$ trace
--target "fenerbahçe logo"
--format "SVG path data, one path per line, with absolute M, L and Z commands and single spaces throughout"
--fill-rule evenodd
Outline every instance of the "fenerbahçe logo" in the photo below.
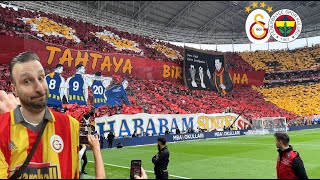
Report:
M 51 148 L 56 152 L 59 153 L 63 150 L 64 146 L 64 144 L 62 138 L 58 135 L 53 135 L 50 139 L 50 144 Z
M 263 8 L 267 7 L 268 14 L 264 9 L 256 9 L 251 12 L 246 19 L 246 23 L 245 28 L 247 36 L 252 43 L 257 44 L 262 44 L 268 41 L 271 35 L 275 39 L 280 42 L 290 42 L 294 40 L 298 37 L 301 32 L 302 27 L 302 23 L 300 17 L 293 11 L 288 9 L 284 9 L 280 10 L 273 14 L 270 19 L 269 13 L 273 11 L 271 6 L 267 6 L 264 2 L 260 3 L 260 8 Z M 257 8 L 259 3 L 253 2 L 251 5 L 246 7 L 245 11 L 249 13 L 252 9 L 249 7 Z
M 302 23 L 300 18 L 297 13 L 291 10 L 287 9 L 282 9 L 273 14 L 271 18 L 270 17 L 269 25 L 270 33 L 277 41 L 284 42 L 290 42 L 294 40 L 298 37 L 301 32 L 302 28 Z

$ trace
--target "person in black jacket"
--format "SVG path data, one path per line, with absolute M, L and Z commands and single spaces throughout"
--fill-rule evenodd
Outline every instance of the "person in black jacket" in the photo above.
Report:
M 178 127 L 176 130 L 176 134 L 180 134 L 180 131 Z
M 104 134 L 104 133 L 100 135 L 100 149 L 103 149 L 104 139 L 105 139 Z
M 152 162 L 154 165 L 154 172 L 156 176 L 156 179 L 168 179 L 168 171 L 167 169 L 169 161 L 169 151 L 166 145 L 166 140 L 164 137 L 160 137 L 159 139 L 158 137 L 158 153 L 152 158 Z
M 302 160 L 298 152 L 294 151 L 291 145 L 289 145 L 290 138 L 289 137 L 286 133 L 275 133 L 274 135 L 276 138 L 276 146 L 278 149 L 278 153 L 279 153 L 276 166 L 277 174 L 277 178 L 280 179 L 308 179 L 304 165 Z
M 86 173 L 85 168 L 87 164 L 88 160 L 87 159 L 86 152 L 86 148 L 84 148 L 84 152 L 81 158 L 81 160 L 83 160 L 84 161 L 82 165 L 81 172 L 79 173 L 83 174 L 87 174 L 87 171 Z M 82 144 L 82 146 L 87 146 L 83 144 Z
M 114 136 L 112 132 L 109 132 L 108 137 L 107 135 L 108 143 L 108 148 L 112 149 L 110 148 L 112 148 L 112 144 L 115 136 Z

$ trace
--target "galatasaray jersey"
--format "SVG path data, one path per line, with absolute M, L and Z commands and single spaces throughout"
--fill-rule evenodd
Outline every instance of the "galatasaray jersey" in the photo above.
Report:
M 85 102 L 84 92 L 84 88 L 83 90 L 84 84 L 84 80 L 81 74 L 75 74 L 70 80 L 68 84 L 69 90 L 69 104 L 73 104 L 77 103 L 79 105 L 87 105 L 86 100 Z
M 92 83 L 91 87 L 93 94 L 94 104 L 95 108 L 97 108 L 106 104 L 106 101 L 104 95 L 105 88 L 104 87 L 101 80 L 94 80 L 93 85 Z
M 59 179 L 64 178 L 68 179 L 79 178 L 79 122 L 75 119 L 67 115 L 58 112 L 52 111 L 46 108 L 44 119 L 49 120 L 36 150 L 28 166 L 20 178 L 27 179 Z M 41 128 L 42 123 L 35 127 L 27 123 L 23 118 L 19 106 L 17 108 L 9 112 L 0 115 L 0 179 L 8 178 L 23 164 L 29 153 Z
M 53 72 L 46 76 L 46 80 L 48 85 L 49 92 L 48 99 L 48 105 L 51 106 L 55 107 L 62 108 L 62 100 L 60 96 L 60 86 L 62 82 L 61 75 L 58 73 Z

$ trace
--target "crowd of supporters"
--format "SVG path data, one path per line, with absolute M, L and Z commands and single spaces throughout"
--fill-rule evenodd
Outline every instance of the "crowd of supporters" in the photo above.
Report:
M 115 28 L 106 26 L 106 27 L 97 26 L 87 22 L 75 20 L 69 17 L 62 17 L 55 14 L 25 10 L 21 9 L 17 11 L 11 8 L 6 8 L 0 7 L 0 34 L 24 37 L 29 34 L 46 42 L 77 48 L 81 48 L 109 53 L 118 53 L 125 54 L 163 61 L 171 61 L 182 65 L 183 55 L 183 47 L 178 46 L 168 43 L 126 32 L 120 31 Z M 320 58 L 320 45 L 316 45 L 308 48 L 306 47 L 293 50 L 275 50 L 235 53 L 225 53 L 229 68 L 240 70 L 262 70 L 266 71 L 289 70 L 298 70 L 306 68 L 316 68 L 320 66 L 319 62 Z M 98 32 L 109 32 L 108 41 L 101 36 L 97 36 Z M 34 27 L 31 22 L 36 23 L 37 28 L 45 32 L 35 31 Z M 137 42 L 139 51 L 135 51 L 136 47 L 131 45 Z M 79 41 L 75 40 L 72 36 L 76 37 Z M 30 20 L 24 21 L 25 17 Z M 59 33 L 64 36 L 55 35 Z M 133 48 L 125 48 L 130 46 Z
M 268 50 L 249 52 L 244 52 L 240 53 L 241 57 L 246 61 L 256 70 L 261 70 L 269 72 L 275 71 L 286 70 L 297 70 L 311 68 L 320 68 L 320 61 L 319 63 L 320 56 L 320 45 L 315 45 L 312 47 L 306 47 L 288 51 L 287 49 L 281 50 Z
M 320 103 L 318 95 L 317 95 L 320 89 L 320 84 L 318 83 L 308 85 L 293 85 L 276 87 L 268 88 L 253 88 L 261 92 L 265 96 L 265 100 L 273 103 L 280 107 L 296 114 L 300 116 L 313 115 L 318 114 L 320 110 Z
M 95 110 L 95 115 L 99 117 L 105 115 L 110 116 L 116 114 L 134 114 L 139 113 L 162 114 L 178 114 L 201 113 L 223 113 L 228 106 L 236 113 L 240 113 L 244 109 L 243 117 L 250 119 L 253 119 L 265 116 L 266 113 L 270 116 L 283 116 L 289 118 L 295 118 L 296 116 L 292 113 L 290 113 L 269 102 L 264 100 L 264 96 L 250 87 L 237 87 L 225 97 L 219 95 L 218 93 L 210 91 L 189 90 L 181 83 L 174 83 L 167 81 L 159 81 L 143 80 L 132 77 L 127 77 L 129 84 L 127 91 L 128 98 L 132 105 L 130 106 L 125 105 L 119 106 L 103 106 Z M 91 111 L 93 103 L 92 94 L 91 90 L 89 88 L 89 95 L 88 106 L 64 105 L 68 113 L 78 119 L 82 119 L 83 114 Z M 5 89 L 10 90 L 10 79 L 0 81 L 1 82 L 5 82 L 0 85 Z M 114 76 L 114 85 L 123 80 L 124 79 L 120 76 Z M 65 71 L 61 75 L 66 78 L 70 76 L 75 72 L 69 71 Z M 6 72 L 9 66 L 3 65 L 1 67 Z M 53 70 L 46 69 L 47 74 Z
M 237 87 L 225 97 L 219 96 L 216 92 L 188 90 L 183 84 L 161 81 L 143 80 L 129 76 L 128 80 L 130 84 L 127 90 L 129 100 L 132 105 L 112 106 L 103 106 L 95 110 L 94 117 L 99 117 L 104 115 L 145 113 L 156 114 L 160 113 L 171 114 L 204 113 L 221 113 L 229 106 L 236 114 L 245 109 L 243 116 L 250 120 L 266 116 L 283 116 L 289 119 L 295 119 L 299 116 L 315 114 L 319 112 L 319 106 L 313 96 L 317 92 L 318 84 L 307 86 L 299 86 L 277 87 L 270 89 L 263 88 Z M 81 48 L 110 53 L 118 53 L 125 54 L 163 61 L 170 61 L 181 64 L 183 59 L 183 48 L 171 44 L 129 33 L 120 31 L 111 27 L 101 27 L 85 22 L 63 17 L 53 14 L 23 10 L 16 11 L 10 8 L 0 7 L 0 34 L 23 37 L 27 34 L 39 38 L 43 41 L 75 48 Z M 268 72 L 265 77 L 266 81 L 277 80 L 307 78 L 316 78 L 320 75 L 318 70 L 307 70 L 299 72 L 295 70 L 319 67 L 320 46 L 316 45 L 310 48 L 302 48 L 291 51 L 284 50 L 272 51 L 261 51 L 238 53 L 225 53 L 228 67 L 232 69 L 244 71 L 263 70 Z M 65 111 L 78 119 L 82 119 L 84 113 L 92 112 L 92 93 L 89 89 L 89 99 L 88 106 L 64 105 Z M 0 74 L 0 87 L 6 91 L 11 91 L 9 73 L 7 65 L 1 65 L 0 70 L 4 73 Z M 38 29 L 45 29 L 46 33 L 39 35 L 40 31 L 34 31 L 29 22 L 38 23 Z M 107 32 L 112 35 L 104 39 L 97 35 L 98 32 Z M 132 42 L 138 44 L 139 51 L 130 50 Z M 114 83 L 121 82 L 123 77 L 113 75 Z M 69 71 L 62 74 L 65 79 L 75 72 Z M 272 72 L 279 70 L 292 70 L 292 72 Z M 58 32 L 65 36 L 50 35 Z M 47 74 L 53 69 L 46 69 Z M 298 101 L 305 102 L 300 105 Z M 29 18 L 28 21 L 22 18 Z M 76 36 L 80 41 L 75 40 Z
M 97 26 L 87 22 L 78 21 L 68 17 L 62 17 L 51 13 L 37 12 L 20 9 L 17 11 L 11 8 L 6 8 L 0 7 L 0 34 L 14 36 L 25 37 L 25 34 L 29 34 L 46 42 L 62 45 L 69 47 L 81 48 L 109 53 L 117 53 L 126 54 L 134 56 L 140 56 L 146 58 L 164 61 L 172 61 L 180 64 L 182 60 L 182 56 L 177 56 L 177 59 L 171 58 L 166 53 L 174 52 L 183 53 L 183 48 L 175 45 L 163 42 L 147 37 L 140 36 L 138 35 L 120 31 L 114 28 L 108 26 L 104 27 Z M 115 42 L 122 43 L 124 47 L 129 41 L 133 41 L 137 43 L 142 52 L 138 52 L 126 49 L 118 49 L 113 45 Z M 102 32 L 106 30 L 110 32 L 114 35 L 114 39 L 113 44 L 94 35 L 97 32 Z M 44 29 L 48 32 L 42 32 L 44 34 L 39 35 L 41 32 L 32 30 L 32 26 L 29 24 L 24 22 L 22 18 L 30 18 L 29 21 L 37 21 L 38 29 Z M 155 43 L 166 47 L 157 49 L 147 46 Z M 81 40 L 78 42 L 71 38 L 65 38 L 72 35 L 71 34 L 75 36 Z M 59 32 L 66 37 L 46 34 L 49 33 L 57 33 Z M 41 21 L 37 19 L 42 18 Z

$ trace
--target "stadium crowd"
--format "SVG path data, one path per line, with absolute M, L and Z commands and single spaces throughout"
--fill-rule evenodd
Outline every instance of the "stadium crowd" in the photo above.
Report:
M 304 105 L 294 106 L 281 105 L 282 101 L 277 101 L 283 92 L 288 96 L 282 100 L 288 103 L 299 95 L 292 92 L 299 91 L 308 102 L 312 101 L 312 86 L 298 86 L 278 87 L 268 90 L 263 88 L 271 86 L 267 84 L 261 88 L 237 87 L 225 97 L 221 97 L 217 93 L 187 90 L 182 83 L 143 80 L 132 77 L 126 77 L 130 84 L 127 91 L 129 100 L 133 105 L 111 106 L 102 106 L 95 110 L 94 117 L 99 117 L 104 115 L 111 116 L 115 114 L 134 114 L 143 112 L 152 114 L 163 113 L 179 114 L 196 113 L 217 113 L 222 112 L 229 106 L 235 113 L 245 109 L 243 116 L 250 120 L 268 115 L 273 116 L 283 116 L 290 120 L 296 119 L 300 116 L 308 115 L 319 112 L 316 105 L 306 109 Z M 0 7 L 0 34 L 27 38 L 26 34 L 39 38 L 43 41 L 75 48 L 81 48 L 105 52 L 126 54 L 164 61 L 171 61 L 181 64 L 183 48 L 171 44 L 129 33 L 120 31 L 111 27 L 101 27 L 85 22 L 59 16 L 54 14 L 25 10 L 21 9 L 17 11 L 11 8 Z M 294 50 L 262 51 L 235 53 L 225 53 L 229 68 L 242 71 L 263 70 L 267 71 L 265 78 L 266 82 L 277 80 L 288 80 L 306 78 L 317 79 L 319 71 L 313 69 L 318 67 L 320 47 L 317 45 L 310 48 L 302 48 Z M 83 114 L 92 111 L 93 98 L 90 88 L 88 106 L 82 106 L 70 104 L 63 104 L 63 111 L 79 119 L 83 119 Z M 8 67 L 0 64 L 0 70 L 4 72 L 0 76 L 0 86 L 7 92 L 11 92 Z M 115 74 L 113 85 L 121 82 L 124 78 Z M 73 71 L 63 72 L 62 76 L 66 78 L 73 74 Z M 53 69 L 46 69 L 47 74 Z M 286 72 L 275 72 L 275 70 L 281 70 Z M 300 68 L 306 70 L 299 72 Z M 273 92 L 268 94 L 269 90 Z

